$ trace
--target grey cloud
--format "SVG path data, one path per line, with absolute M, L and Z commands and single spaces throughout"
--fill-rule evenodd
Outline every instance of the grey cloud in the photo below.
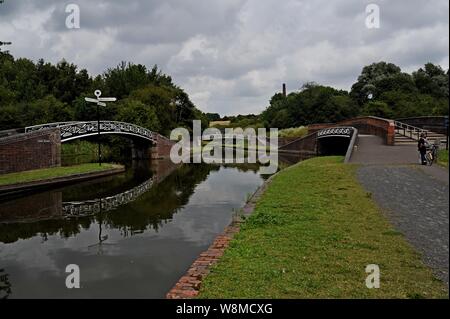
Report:
M 36 59 L 42 57 L 55 63 L 63 57 L 96 74 L 116 65 L 122 60 L 145 64 L 149 67 L 156 64 L 172 75 L 176 83 L 185 88 L 201 110 L 225 114 L 256 113 L 265 108 L 271 95 L 285 82 L 291 90 L 298 89 L 305 81 L 314 81 L 348 90 L 365 65 L 382 60 L 394 62 L 406 70 L 411 70 L 427 62 L 442 63 L 444 68 L 448 69 L 449 31 L 449 4 L 447 0 L 369 0 L 288 0 L 284 1 L 270 0 L 127 0 L 76 0 L 64 2 L 56 0 L 6 0 L 5 4 L 0 6 L 0 39 L 13 38 L 14 44 L 10 49 L 13 54 Z M 81 9 L 81 30 L 68 30 L 65 26 L 65 5 L 70 2 L 79 4 Z M 377 3 L 381 10 L 381 28 L 368 30 L 365 26 L 365 8 L 368 3 Z

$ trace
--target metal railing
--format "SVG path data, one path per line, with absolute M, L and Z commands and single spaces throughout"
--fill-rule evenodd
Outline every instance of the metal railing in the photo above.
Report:
M 113 196 L 80 202 L 62 202 L 62 211 L 64 216 L 68 218 L 73 217 L 82 217 L 92 215 L 101 212 L 107 212 L 116 209 L 121 206 L 125 205 L 136 200 L 150 189 L 155 183 L 155 178 L 151 178 L 143 183 L 131 189 L 119 194 Z
M 31 132 L 51 128 L 59 128 L 61 132 L 61 142 L 65 142 L 83 137 L 98 135 L 99 130 L 97 121 L 88 121 L 86 122 L 65 122 L 51 123 L 26 127 L 24 132 Z M 100 121 L 100 134 L 119 134 L 137 136 L 151 141 L 156 143 L 158 134 L 147 129 L 134 124 L 114 121 Z
M 408 137 L 414 140 L 420 140 L 420 136 L 423 132 L 426 136 L 427 135 L 429 131 L 424 129 L 406 124 L 401 122 L 395 121 L 394 121 L 396 133 L 400 134 L 406 137 Z

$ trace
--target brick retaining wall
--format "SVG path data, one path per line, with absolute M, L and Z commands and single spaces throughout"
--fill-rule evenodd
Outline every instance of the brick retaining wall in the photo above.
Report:
M 15 172 L 61 166 L 61 146 L 60 133 L 59 129 L 47 129 L 45 130 L 11 136 L 0 139 L 0 174 L 3 174 Z

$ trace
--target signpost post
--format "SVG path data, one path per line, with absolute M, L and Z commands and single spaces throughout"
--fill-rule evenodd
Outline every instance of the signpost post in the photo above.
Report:
M 108 97 L 101 97 L 102 92 L 99 90 L 97 90 L 93 93 L 96 97 L 96 99 L 90 98 L 85 97 L 85 101 L 91 103 L 96 103 L 97 107 L 97 116 L 98 144 L 98 160 L 100 167 L 102 163 L 101 148 L 100 138 L 101 132 L 101 125 L 100 120 L 99 107 L 102 106 L 106 107 L 106 103 L 104 102 L 114 102 L 118 99 L 114 98 Z

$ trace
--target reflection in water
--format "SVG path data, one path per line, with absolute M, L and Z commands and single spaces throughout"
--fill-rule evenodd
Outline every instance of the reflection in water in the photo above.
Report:
M 99 231 L 98 234 L 98 243 L 94 244 L 88 246 L 89 249 L 96 247 L 97 247 L 97 254 L 99 255 L 103 255 L 104 251 L 104 246 L 113 245 L 115 244 L 113 243 L 107 243 L 104 241 L 108 240 L 109 236 L 107 235 L 102 235 L 103 218 L 99 217 L 98 220 Z
M 35 297 L 46 298 L 162 298 L 202 251 L 206 250 L 215 237 L 230 223 L 233 210 L 243 206 L 247 194 L 252 193 L 264 180 L 257 174 L 258 166 L 249 164 L 232 166 L 206 165 L 185 165 L 177 168 L 158 160 L 152 168 L 136 165 L 123 174 L 0 202 L 0 268 L 7 272 L 8 292 L 11 298 Z M 81 272 L 81 289 L 66 289 L 64 284 L 66 276 L 65 267 L 69 264 L 78 264 Z
M 7 299 L 9 295 L 10 295 L 12 291 L 11 288 L 11 284 L 9 281 L 9 275 L 5 273 L 4 269 L 0 269 L 0 299 Z
M 107 212 L 134 201 L 151 188 L 155 182 L 155 178 L 150 178 L 149 180 L 127 191 L 108 197 L 85 201 L 79 202 L 62 202 L 62 214 L 66 217 L 78 217 L 91 215 L 103 212 Z

